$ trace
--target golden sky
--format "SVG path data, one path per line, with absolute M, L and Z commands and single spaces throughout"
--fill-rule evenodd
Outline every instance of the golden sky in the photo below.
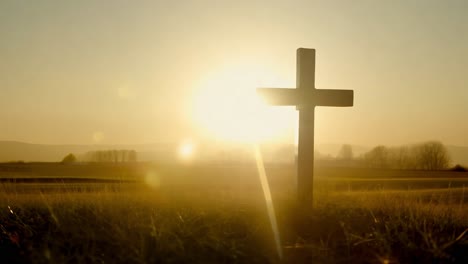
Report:
M 437 1 L 433 0 L 391 1 L 364 0 L 346 1 L 258 1 L 205 1 L 201 0 L 159 1 L 12 1 L 0 1 L 0 140 L 12 140 L 36 143 L 69 144 L 88 144 L 99 143 L 114 144 L 162 142 L 206 136 L 206 129 L 199 122 L 200 115 L 207 117 L 212 109 L 195 116 L 198 94 L 213 91 L 236 99 L 241 110 L 245 104 L 239 92 L 247 86 L 295 87 L 295 50 L 300 47 L 317 49 L 316 87 L 324 89 L 351 89 L 355 91 L 354 108 L 319 108 L 316 112 L 316 142 L 321 143 L 347 143 L 370 146 L 378 144 L 396 145 L 435 139 L 447 144 L 468 145 L 468 15 L 468 1 L 460 0 Z M 278 122 L 290 127 L 289 118 L 295 116 L 293 108 L 280 110 Z M 257 122 L 250 119 L 246 126 Z M 248 133 L 248 128 L 242 128 L 242 133 Z M 233 121 L 227 125 L 240 125 Z

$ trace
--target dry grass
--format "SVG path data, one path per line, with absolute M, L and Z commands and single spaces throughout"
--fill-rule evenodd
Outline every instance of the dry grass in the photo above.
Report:
M 232 184 L 210 185 L 206 187 L 180 184 L 149 186 L 141 184 L 110 184 L 94 189 L 64 184 L 55 187 L 53 192 L 32 188 L 27 192 L 20 192 L 22 184 L 9 184 L 0 186 L 0 254 L 7 263 L 233 263 L 279 263 L 260 187 L 256 185 Z M 368 191 L 337 190 L 330 182 L 317 182 L 314 209 L 299 207 L 294 201 L 290 186 L 274 186 L 274 196 L 284 253 L 283 263 L 401 263 L 468 263 L 468 206 L 464 188 L 405 190 L 389 190 L 375 189 Z

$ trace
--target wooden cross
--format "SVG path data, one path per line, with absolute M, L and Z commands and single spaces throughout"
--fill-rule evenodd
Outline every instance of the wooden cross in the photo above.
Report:
M 353 90 L 337 90 L 315 89 L 315 49 L 298 48 L 297 50 L 296 89 L 284 88 L 258 88 L 257 93 L 264 97 L 269 104 L 280 106 L 290 106 L 295 105 L 299 113 L 298 155 L 297 174 L 297 188 L 299 201 L 306 203 L 312 202 L 313 194 L 314 151 L 314 114 L 316 106 L 329 106 L 342 107 L 353 106 L 353 99 L 354 95 Z

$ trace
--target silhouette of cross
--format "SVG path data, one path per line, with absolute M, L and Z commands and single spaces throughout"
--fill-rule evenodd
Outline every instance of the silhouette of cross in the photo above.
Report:
M 298 48 L 297 50 L 296 89 L 284 88 L 258 88 L 257 93 L 266 99 L 269 104 L 280 106 L 288 106 L 295 105 L 299 113 L 299 132 L 297 166 L 297 189 L 299 201 L 306 203 L 312 202 L 313 196 L 314 151 L 314 114 L 316 106 L 329 106 L 342 107 L 353 106 L 353 101 L 354 95 L 353 90 L 339 90 L 315 89 L 315 49 Z

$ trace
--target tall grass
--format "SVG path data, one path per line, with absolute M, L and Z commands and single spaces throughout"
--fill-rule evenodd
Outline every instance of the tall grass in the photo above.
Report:
M 334 192 L 319 186 L 316 193 L 314 209 L 297 206 L 290 192 L 276 193 L 274 199 L 285 257 L 281 262 L 277 256 L 264 202 L 261 193 L 245 191 L 218 189 L 202 190 L 185 186 L 153 189 L 142 187 L 100 189 L 94 192 L 84 192 L 79 188 L 64 186 L 61 191 L 48 193 L 42 192 L 21 193 L 16 191 L 10 186 L 4 186 L 0 195 L 0 253 L 2 262 L 7 263 L 223 263 L 309 263 L 313 261 L 317 263 L 468 263 L 468 206 L 464 203 L 463 189 L 440 190 L 433 193 L 408 191 Z

